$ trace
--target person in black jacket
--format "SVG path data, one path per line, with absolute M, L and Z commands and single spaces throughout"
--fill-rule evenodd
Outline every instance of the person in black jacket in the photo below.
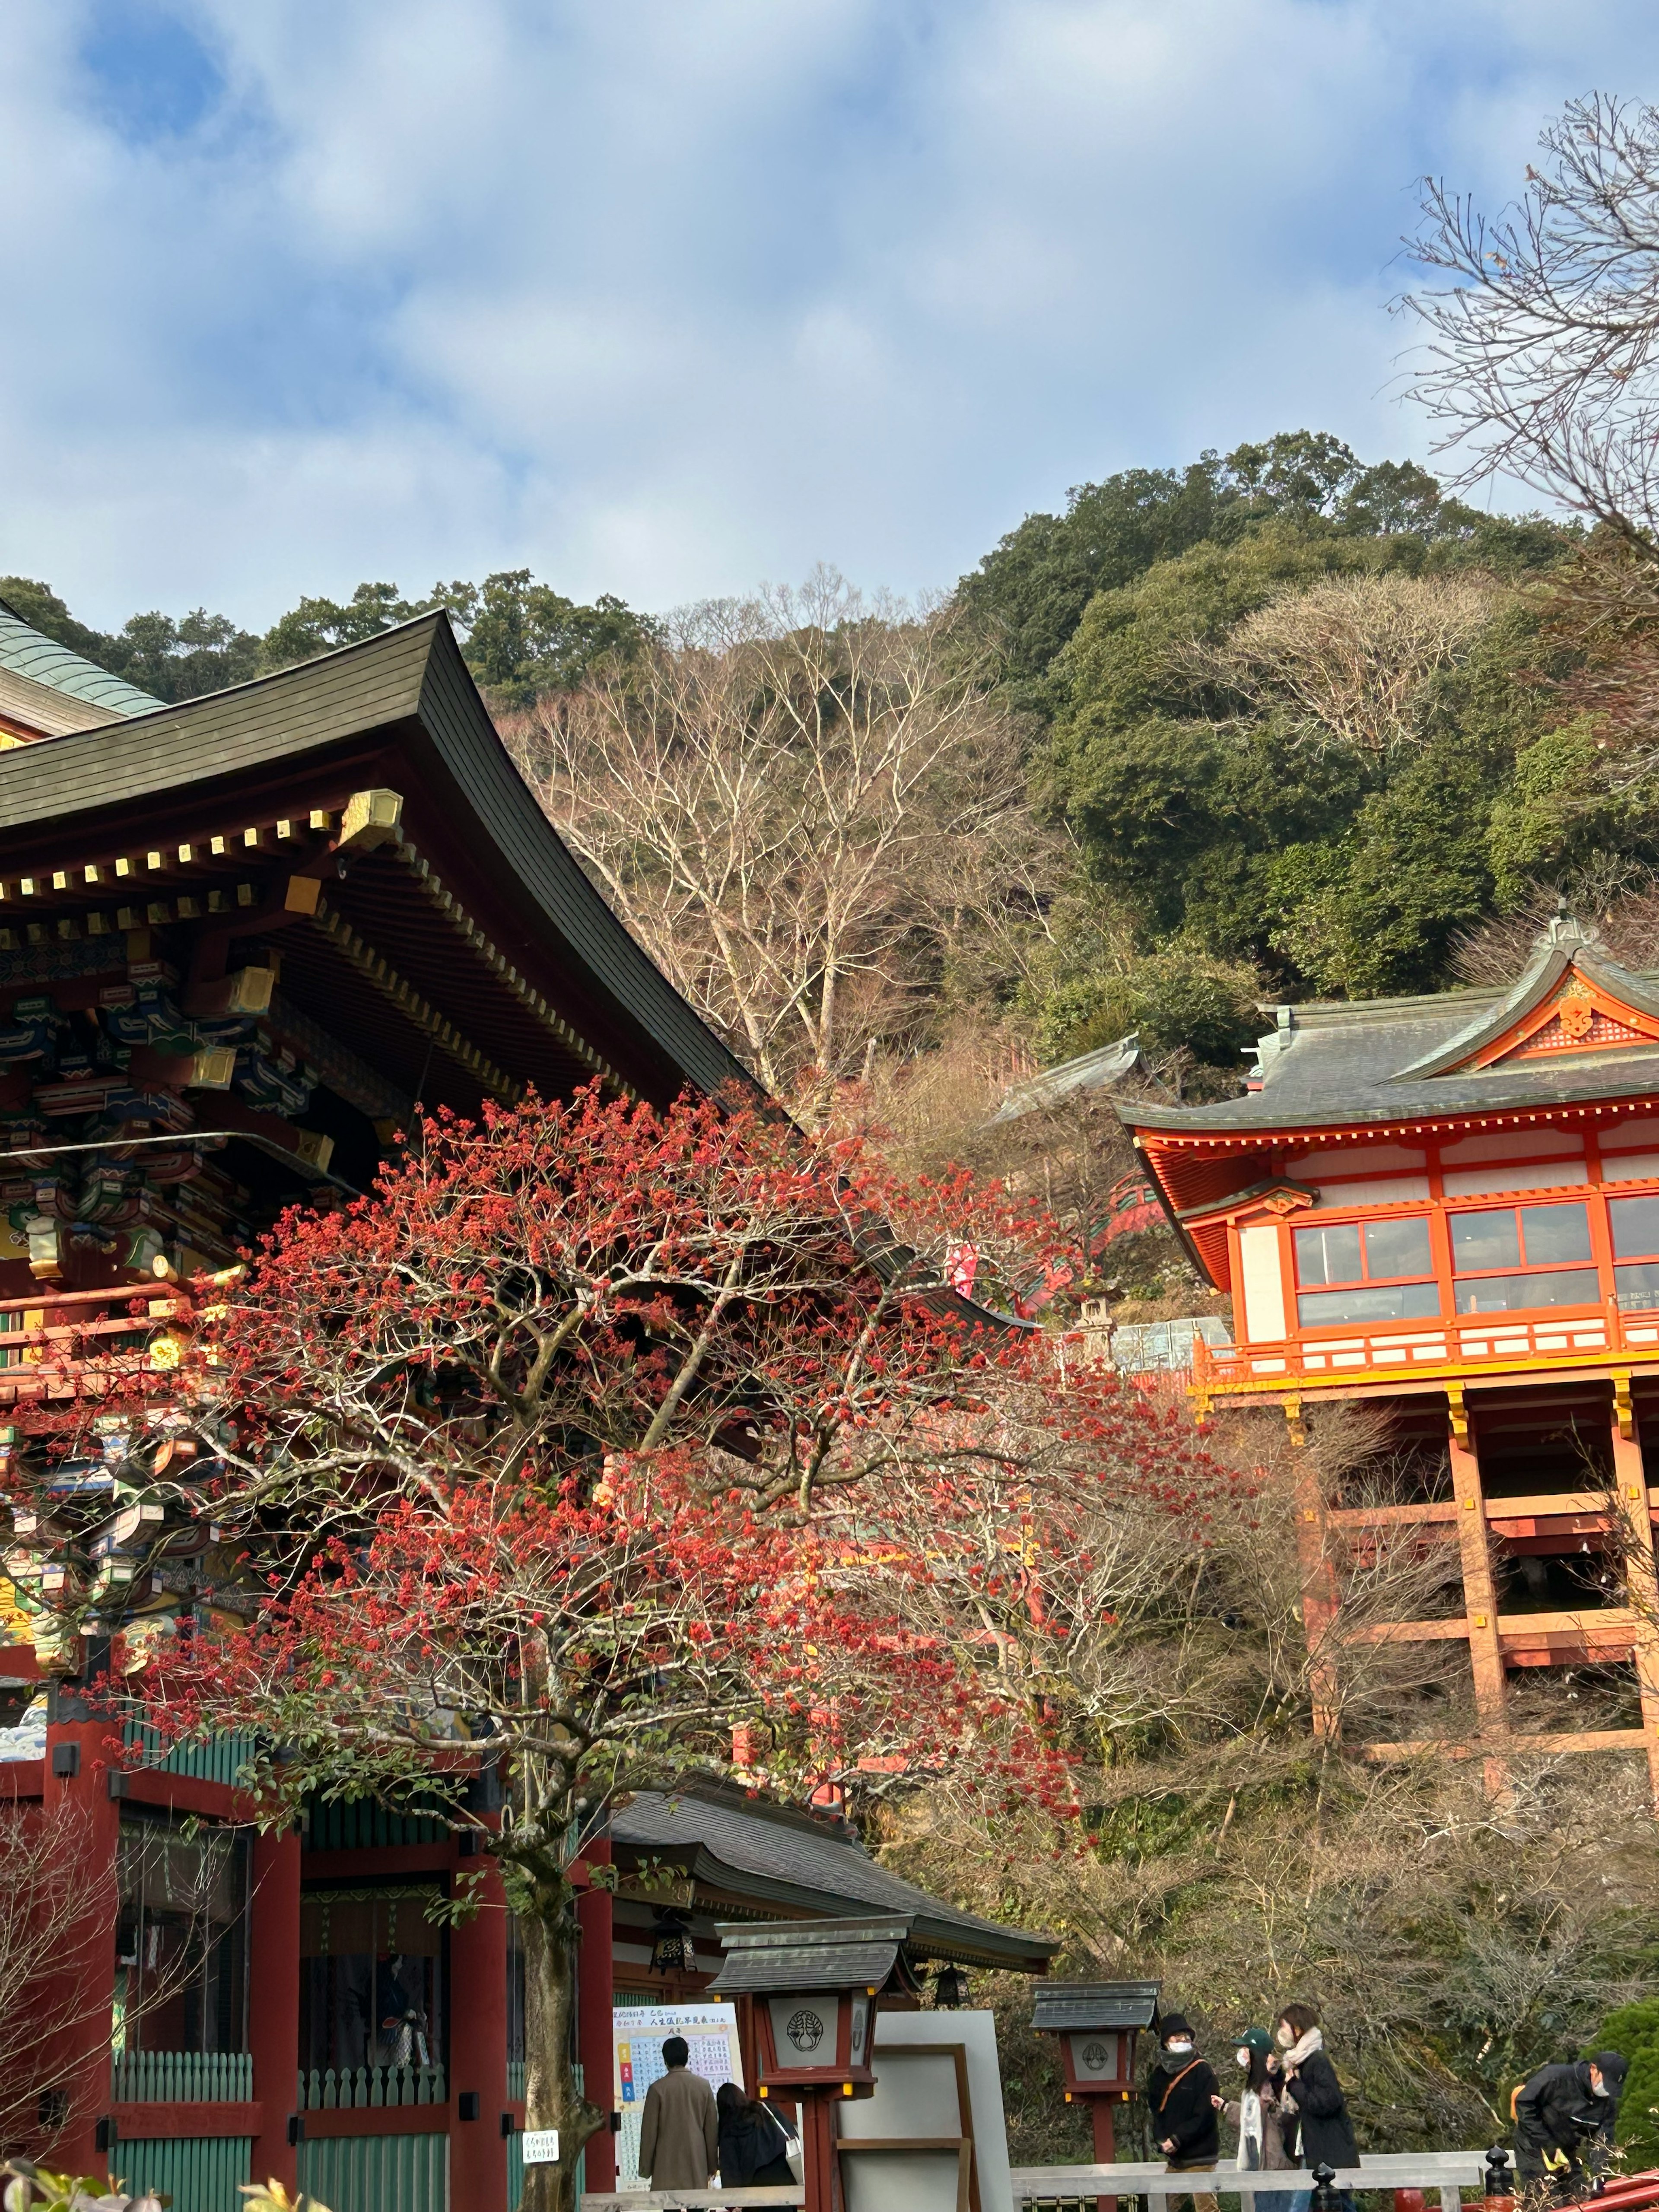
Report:
M 1170 2012 L 1159 2021 L 1160 2053 L 1148 2079 L 1147 2099 L 1152 2132 L 1171 2172 L 1214 2168 L 1219 2154 L 1219 2130 L 1216 2101 L 1219 2088 L 1213 2069 L 1195 2051 L 1194 2033 L 1184 2015 Z M 1191 2199 L 1196 2212 L 1218 2212 L 1214 2193 L 1194 2193 Z
M 716 2092 L 720 2182 L 727 2187 L 791 2185 L 794 2179 L 787 2160 L 788 2140 L 776 2118 L 760 2100 L 748 2098 L 738 2085 L 727 2081 Z
M 1587 2165 L 1592 2175 L 1601 2170 L 1614 2141 L 1619 2105 L 1627 2071 L 1627 2061 L 1617 2053 L 1603 2051 L 1587 2061 L 1547 2065 L 1532 2075 L 1516 2094 L 1513 2107 L 1516 2122 L 1516 2176 L 1518 2184 L 1535 2184 L 1548 2175 L 1566 2189 L 1583 2181 Z
M 1274 2029 L 1285 2082 L 1284 2103 L 1294 2118 L 1285 2129 L 1294 2124 L 1299 2162 L 1310 2173 L 1322 2162 L 1335 2169 L 1357 2167 L 1358 2154 L 1352 2123 L 1334 2067 L 1324 2050 L 1317 2011 L 1311 2006 L 1293 2003 L 1279 2013 Z M 1337 2201 L 1352 2208 L 1352 2198 L 1340 2191 Z

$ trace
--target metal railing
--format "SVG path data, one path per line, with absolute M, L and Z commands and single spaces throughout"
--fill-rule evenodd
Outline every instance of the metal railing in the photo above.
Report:
M 507 2093 L 508 2101 L 523 2101 L 526 2095 L 527 2062 L 523 2059 L 509 2059 L 507 2067 Z
M 250 2053 L 128 2051 L 112 2055 L 112 2097 L 117 2103 L 217 2102 L 248 2102 L 253 2099 L 252 2057 Z
M 319 2111 L 441 2105 L 448 2100 L 443 2066 L 406 2064 L 301 2069 L 299 2077 L 299 2106 L 301 2111 Z

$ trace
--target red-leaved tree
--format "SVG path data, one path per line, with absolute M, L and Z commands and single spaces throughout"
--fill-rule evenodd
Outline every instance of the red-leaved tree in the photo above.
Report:
M 527 2125 L 558 2129 L 569 2155 L 526 2175 L 526 2212 L 564 2212 L 577 2150 L 605 2116 L 578 2094 L 569 2059 L 575 1921 L 571 1868 L 621 1792 L 729 1764 L 738 1726 L 763 1778 L 792 1788 L 881 1774 L 890 1788 L 970 1771 L 981 1790 L 1065 1804 L 1067 1769 L 1036 1669 L 1010 1663 L 987 1603 L 1041 1620 L 1042 1528 L 1065 1533 L 1068 1496 L 1115 1486 L 1182 1510 L 1218 1478 L 1173 1428 L 1094 1366 L 1056 1357 L 1054 1337 L 1006 1318 L 1075 1262 L 1030 1209 L 962 1179 L 906 1188 L 849 1140 L 812 1139 L 765 1115 L 686 1100 L 664 1113 L 586 1092 L 568 1104 L 492 1111 L 482 1127 L 430 1121 L 368 1198 L 337 1213 L 287 1218 L 181 1371 L 212 1518 L 243 1547 L 256 1597 L 246 1630 L 171 1638 L 141 1676 L 143 1718 L 167 1741 L 235 1729 L 270 1747 L 252 1775 L 274 1818 L 308 1792 L 372 1796 L 477 1827 L 522 1919 L 526 1966 Z M 481 1764 L 505 1786 L 499 1825 L 477 1808 Z M 998 1561 L 1000 1499 L 1024 1498 Z M 971 1277 L 978 1306 L 949 1287 Z

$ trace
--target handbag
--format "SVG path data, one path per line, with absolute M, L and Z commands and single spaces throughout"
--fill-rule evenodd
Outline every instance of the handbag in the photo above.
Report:
M 788 2116 L 780 2111 L 769 2110 L 769 2116 L 782 2130 L 785 2139 L 784 2154 L 794 2181 L 799 2185 L 804 2185 L 804 2148 L 799 2135 Z

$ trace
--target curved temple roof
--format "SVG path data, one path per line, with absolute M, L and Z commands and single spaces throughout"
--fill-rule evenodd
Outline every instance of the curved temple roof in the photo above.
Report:
M 1139 1102 L 1119 1102 L 1119 1116 L 1130 1127 L 1152 1133 L 1270 1135 L 1273 1131 L 1395 1123 L 1469 1113 L 1562 1107 L 1659 1091 L 1659 978 L 1638 975 L 1613 962 L 1590 933 L 1564 915 L 1541 933 L 1525 970 L 1509 989 L 1470 989 L 1417 998 L 1279 1007 L 1276 1030 L 1259 1042 L 1257 1075 L 1246 1096 L 1194 1108 L 1163 1108 Z M 1574 991 L 1611 1010 L 1622 1009 L 1656 1031 L 1652 1037 L 1626 1025 L 1617 1043 L 1585 1042 L 1583 1049 L 1526 1050 L 1528 1025 Z
M 959 1910 L 895 1875 L 872 1858 L 854 1836 L 808 1814 L 757 1799 L 745 1799 L 713 1782 L 697 1782 L 681 1793 L 641 1792 L 611 1817 L 611 1841 L 623 1860 L 680 1865 L 709 1894 L 796 1911 L 805 1916 L 836 1917 L 884 1912 L 905 1916 L 910 1922 L 909 1948 L 918 1955 L 1007 1971 L 1042 1973 L 1060 1946 L 1058 1938 L 1007 1927 Z
M 510 960 L 626 1083 L 660 1104 L 688 1085 L 710 1094 L 736 1085 L 753 1094 L 753 1080 L 668 981 L 592 885 L 513 767 L 441 611 L 275 675 L 216 694 L 0 751 L 0 879 L 26 876 L 52 900 L 98 900 L 110 894 L 82 887 L 142 847 L 198 856 L 242 841 L 240 825 L 343 806 L 355 792 L 380 787 L 403 800 L 401 839 L 362 857 L 343 856 L 326 900 L 343 924 L 394 956 L 398 970 L 441 1006 L 464 1011 L 486 1050 L 517 1079 L 556 1091 L 582 1071 L 500 986 L 501 963 Z M 425 881 L 428 856 L 446 885 L 440 912 L 405 882 L 415 866 Z M 419 861 L 399 865 L 413 845 Z
M 152 713 L 161 702 L 29 625 L 4 601 L 0 599 L 0 714 L 9 713 L 30 727 L 51 736 Z

